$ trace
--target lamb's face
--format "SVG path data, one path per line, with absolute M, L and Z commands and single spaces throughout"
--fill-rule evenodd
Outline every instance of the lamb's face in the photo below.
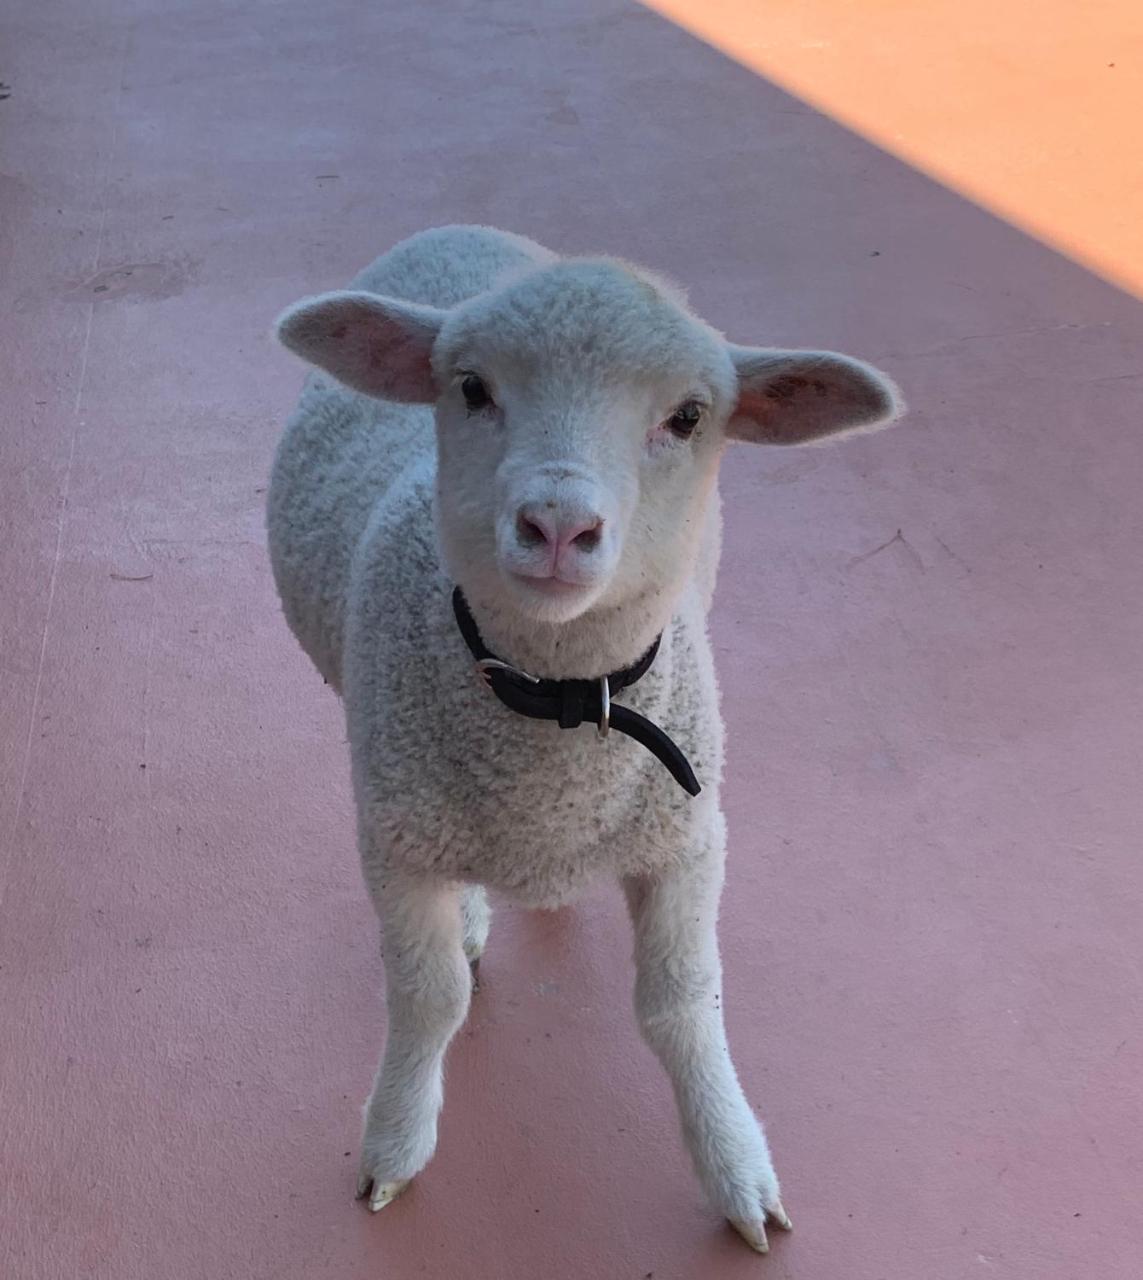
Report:
M 728 437 L 768 445 L 800 445 L 885 425 L 902 410 L 896 390 L 875 368 L 832 352 L 733 347 L 690 313 L 668 284 L 610 260 L 571 260 L 538 269 L 449 310 L 359 291 L 331 293 L 299 303 L 280 318 L 278 332 L 286 346 L 356 390 L 384 399 L 436 405 L 439 462 L 436 516 L 446 564 L 454 579 L 481 605 L 497 604 L 531 618 L 561 624 L 601 604 L 616 608 L 668 601 L 689 575 L 702 547 L 703 522 L 723 443 Z
M 433 358 L 438 389 L 438 526 L 451 575 L 473 594 L 550 622 L 568 621 L 603 601 L 610 605 L 668 590 L 688 573 L 700 544 L 700 530 L 737 388 L 733 364 L 723 341 L 682 307 L 665 287 L 609 262 L 562 263 L 458 309 L 443 327 Z

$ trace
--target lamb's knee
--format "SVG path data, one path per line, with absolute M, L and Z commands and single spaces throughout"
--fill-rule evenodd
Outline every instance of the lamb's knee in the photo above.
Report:
M 387 960 L 389 1013 L 392 1027 L 447 1041 L 462 1023 L 467 1012 L 471 993 L 471 975 L 463 954 L 458 948 L 454 953 L 419 956 L 416 963 L 408 964 L 397 958 L 391 963 Z
M 712 1020 L 721 1020 L 720 968 L 717 963 L 677 958 L 673 961 L 660 958 L 661 962 L 653 966 L 641 967 L 637 975 L 634 997 L 636 1019 L 643 1038 L 657 1053 L 684 1046 L 696 1037 L 702 1037 Z

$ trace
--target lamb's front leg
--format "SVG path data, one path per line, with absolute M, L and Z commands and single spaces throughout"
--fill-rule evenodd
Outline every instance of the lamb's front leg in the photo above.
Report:
M 721 1011 L 721 969 L 716 930 L 722 875 L 722 849 L 715 849 L 684 870 L 675 869 L 658 876 L 635 878 L 624 882 L 635 931 L 636 1009 L 642 1034 L 663 1065 L 672 1083 L 684 1134 L 699 1179 L 716 1206 L 755 1250 L 767 1252 L 766 1219 L 790 1230 L 764 1133 L 744 1096 L 730 1056 Z
M 443 1101 L 442 1066 L 448 1043 L 465 1018 L 470 998 L 471 978 L 464 950 L 460 888 L 430 881 L 391 876 L 375 888 L 375 904 L 381 918 L 387 993 L 388 1031 L 384 1054 L 367 1108 L 358 1183 L 358 1197 L 369 1196 L 370 1209 L 377 1211 L 397 1197 L 432 1156 L 436 1142 L 438 1114 Z

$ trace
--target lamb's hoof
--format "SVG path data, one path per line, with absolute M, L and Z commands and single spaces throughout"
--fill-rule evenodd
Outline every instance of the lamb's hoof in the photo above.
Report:
M 780 1201 L 779 1201 L 767 1210 L 768 1217 L 772 1218 L 776 1225 L 784 1231 L 789 1232 L 793 1231 L 793 1224 Z
M 731 1220 L 731 1225 L 746 1243 L 756 1252 L 764 1254 L 769 1252 L 769 1244 L 766 1233 L 764 1221 L 750 1222 L 738 1220 Z
M 368 1198 L 370 1212 L 378 1212 L 399 1197 L 410 1185 L 411 1179 L 398 1180 L 387 1182 L 376 1182 L 366 1173 L 359 1176 L 357 1187 L 357 1199 Z
M 769 1208 L 764 1219 L 758 1221 L 730 1220 L 733 1227 L 746 1243 L 755 1251 L 762 1254 L 768 1253 L 770 1248 L 766 1230 L 766 1218 L 771 1219 L 776 1226 L 788 1232 L 793 1229 L 791 1220 L 779 1201 Z

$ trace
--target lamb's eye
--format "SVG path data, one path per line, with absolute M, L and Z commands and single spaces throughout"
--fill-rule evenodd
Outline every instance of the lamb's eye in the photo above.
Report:
M 670 430 L 679 437 L 685 439 L 692 435 L 702 417 L 703 407 L 698 401 L 687 401 L 678 407 L 668 420 L 667 424 Z
M 492 405 L 492 398 L 485 383 L 478 375 L 470 373 L 463 376 L 461 383 L 461 390 L 465 400 L 468 411 L 474 413 L 486 409 Z

